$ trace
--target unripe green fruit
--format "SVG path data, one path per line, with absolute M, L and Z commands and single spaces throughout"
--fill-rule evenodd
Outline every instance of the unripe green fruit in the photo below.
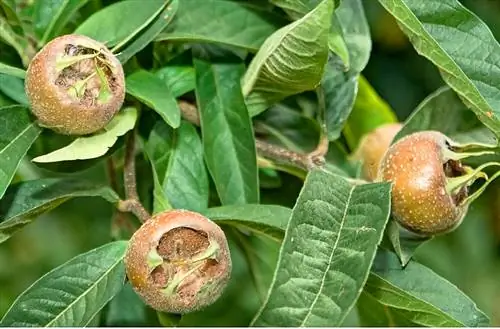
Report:
M 392 141 L 402 127 L 402 123 L 392 123 L 390 124 L 385 124 L 377 128 L 363 137 L 353 155 L 352 159 L 362 161 L 362 178 L 373 182 L 377 177 L 380 163 L 383 157 L 391 144 Z
M 150 305 L 153 309 L 164 312 L 181 314 L 196 311 L 215 302 L 221 295 L 229 280 L 232 266 L 229 249 L 226 238 L 220 227 L 205 217 L 197 213 L 184 210 L 173 210 L 158 214 L 144 223 L 141 228 L 137 230 L 131 238 L 125 258 L 126 272 L 132 286 L 146 304 Z
M 425 131 L 411 134 L 398 141 L 389 148 L 381 163 L 379 171 L 379 180 L 392 182 L 392 213 L 394 218 L 405 228 L 415 233 L 426 236 L 430 236 L 449 232 L 456 228 L 462 221 L 467 211 L 468 204 L 461 202 L 468 196 L 468 189 L 465 185 L 452 193 L 447 190 L 447 179 L 463 175 L 464 170 L 460 162 L 447 157 L 450 143 L 448 138 L 440 132 L 434 131 Z
M 125 95 L 125 83 L 123 69 L 119 61 L 103 44 L 85 36 L 75 35 L 65 35 L 52 40 L 39 51 L 31 62 L 28 68 L 25 81 L 25 87 L 32 111 L 41 126 L 49 128 L 61 134 L 74 135 L 86 135 L 97 131 L 105 126 L 121 108 Z

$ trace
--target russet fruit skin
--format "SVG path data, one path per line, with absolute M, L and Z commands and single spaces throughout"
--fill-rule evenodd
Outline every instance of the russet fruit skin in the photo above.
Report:
M 456 228 L 461 222 L 467 211 L 467 205 L 456 205 L 467 196 L 467 187 L 462 188 L 458 193 L 451 195 L 446 191 L 447 176 L 444 169 L 452 176 L 458 176 L 457 171 L 460 171 L 460 164 L 446 158 L 443 151 L 448 148 L 447 137 L 438 131 L 425 131 L 411 134 L 398 141 L 389 148 L 381 163 L 379 171 L 379 180 L 392 182 L 392 215 L 405 228 L 415 233 L 428 236 L 446 233 Z M 450 169 L 451 164 L 458 169 Z M 455 171 L 451 175 L 450 171 Z
M 385 124 L 378 127 L 374 130 L 366 135 L 362 138 L 359 145 L 353 154 L 353 160 L 362 160 L 362 178 L 373 182 L 377 177 L 380 162 L 391 144 L 394 138 L 402 127 L 402 123 L 391 123 L 389 124 Z
M 185 210 L 173 210 L 161 213 L 148 220 L 132 235 L 125 258 L 125 263 L 127 275 L 133 288 L 143 301 L 154 309 L 163 312 L 182 314 L 198 310 L 215 302 L 221 295 L 229 281 L 232 265 L 227 240 L 221 228 L 210 220 L 198 213 Z
M 125 95 L 125 84 L 123 68 L 118 60 L 103 44 L 85 36 L 77 35 L 65 35 L 52 40 L 39 51 L 28 66 L 25 82 L 25 88 L 33 113 L 37 118 L 40 125 L 52 129 L 58 133 L 70 135 L 84 135 L 96 132 L 107 124 L 119 110 L 123 103 Z M 97 93 L 102 84 L 97 74 L 90 78 L 87 84 L 86 96 L 79 99 L 70 95 L 71 90 L 68 84 L 83 80 L 96 71 L 94 59 L 83 60 L 62 70 L 58 70 L 56 64 L 78 54 L 76 48 L 80 51 L 92 51 L 99 52 L 100 59 L 105 59 L 109 66 L 104 71 L 111 92 L 106 100 L 97 99 Z M 102 60 L 98 65 L 104 65 Z

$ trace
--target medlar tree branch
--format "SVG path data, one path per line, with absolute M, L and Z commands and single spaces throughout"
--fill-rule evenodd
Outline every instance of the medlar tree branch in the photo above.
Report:
M 328 150 L 328 140 L 326 134 L 322 134 L 317 148 L 313 151 L 307 154 L 298 153 L 261 140 L 256 137 L 256 148 L 259 155 L 280 164 L 290 165 L 307 171 L 313 168 L 323 166 L 325 162 L 324 158 Z M 188 121 L 198 126 L 200 125 L 200 121 L 198 111 L 195 105 L 183 100 L 179 100 L 178 103 L 183 118 Z
M 147 221 L 151 216 L 141 203 L 137 191 L 135 161 L 135 131 L 131 131 L 127 137 L 124 170 L 124 182 L 126 199 L 119 202 L 118 209 L 123 212 L 131 212 L 143 222 Z

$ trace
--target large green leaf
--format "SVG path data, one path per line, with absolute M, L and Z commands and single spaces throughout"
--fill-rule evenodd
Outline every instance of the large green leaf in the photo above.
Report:
M 33 24 L 34 30 L 40 41 L 40 45 L 42 46 L 49 40 L 58 35 L 61 30 L 76 12 L 88 2 L 88 0 L 38 0 L 34 3 L 33 12 Z
M 414 261 L 410 261 L 406 267 L 402 268 L 396 255 L 388 251 L 380 250 L 373 265 L 371 274 L 365 286 L 362 300 L 364 304 L 371 302 L 372 308 L 359 307 L 361 318 L 368 316 L 372 319 L 371 323 L 373 326 L 375 320 L 379 326 L 400 326 L 404 325 L 434 327 L 468 327 L 489 326 L 489 320 L 485 314 L 479 310 L 473 301 L 455 286 L 424 266 Z M 377 307 L 383 311 L 377 313 Z
M 407 34 L 418 53 L 427 58 L 438 67 L 444 80 L 460 95 L 476 114 L 480 120 L 498 136 L 500 136 L 500 91 L 498 84 L 500 77 L 500 72 L 497 68 L 500 64 L 500 47 L 487 25 L 456 0 L 431 0 L 427 1 L 413 0 L 378 0 L 382 5 L 395 17 L 403 31 Z
M 196 95 L 200 116 L 205 158 L 208 169 L 215 183 L 217 191 L 221 201 L 224 205 L 234 204 L 259 203 L 258 171 L 257 167 L 255 146 L 252 125 L 241 91 L 240 80 L 244 68 L 243 64 L 238 62 L 212 63 L 204 55 L 193 59 L 196 73 Z
M 151 158 L 155 172 L 158 176 L 161 191 L 165 196 L 172 207 L 180 209 L 186 209 L 199 212 L 204 211 L 208 206 L 209 186 L 208 177 L 203 158 L 203 148 L 202 143 L 195 128 L 190 124 L 186 122 L 182 122 L 180 128 L 174 131 L 162 122 L 158 122 L 154 127 L 150 135 L 146 146 L 148 154 Z
M 174 128 L 179 128 L 181 115 L 175 98 L 167 87 L 164 81 L 152 73 L 144 70 L 140 70 L 126 77 L 126 88 L 128 93 L 136 98 L 156 111 L 165 121 L 167 123 Z
M 233 205 L 210 208 L 205 211 L 204 215 L 219 224 L 236 226 L 256 233 L 265 235 L 277 241 L 281 241 L 285 230 L 291 215 L 291 209 L 282 206 L 272 205 L 265 205 L 247 204 L 245 205 Z
M 188 92 L 195 90 L 195 72 L 193 66 L 181 65 L 178 66 L 174 65 L 172 66 L 167 66 L 160 69 L 155 72 L 155 75 L 162 80 L 163 80 L 172 96 L 177 97 L 181 96 Z
M 323 0 L 318 6 L 300 19 L 280 29 L 268 37 L 251 62 L 242 81 L 242 87 L 243 93 L 246 98 L 250 113 L 253 116 L 268 108 L 272 105 L 288 96 L 314 89 L 320 84 L 328 54 L 328 35 L 333 7 L 333 2 L 329 0 Z
M 390 184 L 385 183 L 379 184 L 352 185 L 340 177 L 315 169 L 309 173 L 294 209 L 286 231 L 272 285 L 267 298 L 253 322 L 256 326 L 339 326 L 355 303 L 368 276 L 371 265 L 390 213 Z
M 25 155 L 30 147 L 40 134 L 41 130 L 31 119 L 29 111 L 26 107 L 17 105 L 0 108 L 0 199 L 2 198 L 16 171 L 22 159 Z
M 287 23 L 283 17 L 270 12 L 268 9 L 242 1 L 238 2 L 223 0 L 180 0 L 179 8 L 173 24 L 157 37 L 155 41 L 171 41 L 220 43 L 226 45 L 240 47 L 252 51 L 257 51 L 266 38 L 279 28 Z
M 43 276 L 18 297 L 0 322 L 1 326 L 28 327 L 85 327 L 94 317 L 123 287 L 125 279 L 125 268 L 122 260 L 127 247 L 127 241 L 119 241 L 110 243 L 88 252 L 77 256 L 66 263 L 56 268 Z
M 358 75 L 365 67 L 368 61 L 371 50 L 371 42 L 369 26 L 365 16 L 361 0 L 352 0 L 348 1 L 341 1 L 340 5 L 335 11 L 334 15 L 339 22 L 346 42 L 349 55 L 349 69 L 346 71 L 343 64 L 337 56 L 331 55 L 329 57 L 322 80 L 322 88 L 325 99 L 326 112 L 325 113 L 325 120 L 328 132 L 328 138 L 333 141 L 339 137 L 345 122 L 349 116 L 353 107 L 358 86 Z
M 486 145 L 494 146 L 498 143 L 494 134 L 485 128 L 477 118 L 473 112 L 469 110 L 458 96 L 453 90 L 446 86 L 439 89 L 426 98 L 422 102 L 405 122 L 404 126 L 394 139 L 393 143 L 406 135 L 416 132 L 426 130 L 436 130 L 441 132 L 453 139 L 465 143 L 473 141 L 476 143 L 482 143 Z M 480 136 L 477 132 L 481 132 Z
M 137 118 L 137 110 L 131 106 L 122 110 L 105 126 L 103 130 L 93 135 L 89 136 L 80 137 L 74 140 L 71 144 L 47 154 L 34 158 L 32 162 L 44 163 L 66 161 L 92 159 L 105 155 L 111 147 L 115 144 L 119 137 L 124 135 L 129 131 L 134 128 Z
M 118 202 L 119 198 L 117 194 L 107 186 L 99 185 L 81 180 L 71 179 L 48 178 L 23 182 L 10 186 L 5 195 L 0 202 L 0 243 L 6 240 L 16 231 L 31 222 L 36 216 L 53 209 L 66 201 L 76 197 L 95 196 L 99 196 L 112 203 Z
M 158 326 L 157 321 L 151 321 L 151 317 L 149 313 L 156 313 L 147 306 L 133 289 L 130 283 L 126 283 L 119 293 L 110 301 L 106 314 L 105 321 L 105 325 L 109 327 L 118 327 L 123 326 L 128 327 L 133 326 L 140 327 L 144 327 L 149 325 Z
M 127 0 L 115 3 L 104 8 L 98 11 L 88 18 L 76 29 L 74 33 L 85 35 L 106 44 L 106 46 L 110 48 L 138 34 L 144 29 L 162 12 L 164 8 L 170 1 L 160 0 L 150 0 L 146 1 L 138 0 Z

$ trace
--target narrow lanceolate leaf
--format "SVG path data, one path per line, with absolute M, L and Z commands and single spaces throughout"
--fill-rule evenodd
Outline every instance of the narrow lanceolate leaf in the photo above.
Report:
M 49 40 L 56 36 L 69 20 L 76 11 L 87 3 L 89 0 L 41 0 L 34 3 L 33 12 L 33 22 L 34 30 L 40 41 L 40 45 L 44 45 Z
M 379 184 L 351 185 L 342 178 L 317 169 L 310 172 L 295 206 L 285 234 L 273 282 L 265 302 L 253 321 L 254 326 L 339 326 L 358 298 L 362 288 L 367 279 L 377 246 L 381 239 L 390 211 L 390 185 L 385 183 Z
M 203 148 L 202 143 L 195 128 L 190 124 L 186 122 L 182 122 L 180 128 L 175 131 L 162 122 L 158 122 L 153 128 L 146 146 L 147 152 L 152 162 L 160 184 L 158 193 L 162 193 L 166 198 L 171 206 L 178 209 L 186 209 L 199 212 L 204 211 L 208 207 L 209 187 L 208 175 L 205 166 L 203 155 Z
M 127 93 L 135 97 L 142 102 L 156 111 L 165 121 L 167 123 L 174 128 L 178 128 L 180 124 L 180 111 L 175 98 L 170 92 L 165 82 L 152 73 L 142 70 L 141 70 L 134 73 L 126 78 L 126 85 Z
M 281 241 L 285 230 L 291 215 L 291 209 L 282 206 L 272 205 L 264 205 L 249 204 L 245 205 L 235 205 L 216 207 L 207 209 L 204 213 L 205 216 L 211 219 L 219 224 L 223 224 L 237 226 L 256 233 L 265 235 L 277 241 Z
M 161 0 L 150 0 L 146 1 L 138 0 L 127 0 L 112 4 L 98 11 L 88 18 L 76 29 L 74 33 L 85 35 L 106 44 L 106 46 L 110 48 L 117 45 L 125 40 L 129 40 L 138 34 L 150 24 L 159 14 L 164 8 L 169 1 Z
M 5 64 L 0 62 L 0 74 L 4 74 L 16 77 L 24 80 L 26 73 L 27 72 L 22 69 Z
M 9 106 L 0 108 L 0 199 L 2 198 L 14 175 L 22 159 L 39 135 L 42 130 L 32 120 L 30 116 L 29 111 L 25 106 Z
M 371 38 L 368 23 L 366 19 L 361 0 L 352 0 L 348 1 L 342 1 L 333 15 L 333 19 L 338 21 L 343 37 L 346 42 L 349 55 L 349 64 L 347 72 L 345 69 L 345 60 L 334 55 L 330 54 L 321 83 L 325 100 L 326 111 L 325 114 L 325 120 L 328 132 L 328 136 L 330 140 L 336 140 L 340 135 L 343 127 L 353 108 L 358 88 L 358 78 L 359 74 L 365 67 L 368 61 L 371 50 Z M 336 23 L 332 21 L 332 27 Z M 330 40 L 333 36 L 330 32 Z
M 165 29 L 175 17 L 179 3 L 179 0 L 171 0 L 165 2 L 165 6 L 161 12 L 154 19 L 151 24 L 141 31 L 140 35 L 131 41 L 132 37 L 130 35 L 128 39 L 122 41 L 121 44 L 128 44 L 124 50 L 117 54 L 117 57 L 122 64 L 125 63 L 137 53 L 143 49 L 155 39 L 161 31 Z M 120 45 L 118 45 L 112 50 L 116 50 Z
M 369 299 L 373 305 L 371 309 L 359 308 L 361 318 L 370 313 L 370 317 L 376 317 L 379 326 L 401 326 L 405 325 L 431 327 L 483 327 L 489 325 L 489 319 L 483 312 L 478 309 L 475 303 L 455 286 L 426 267 L 414 261 L 410 261 L 406 267 L 402 268 L 396 255 L 388 251 L 381 250 L 377 255 L 369 278 L 364 289 L 362 299 Z M 383 311 L 377 312 L 376 306 Z
M 125 279 L 125 271 L 123 260 L 127 245 L 127 241 L 116 241 L 77 256 L 66 263 L 54 269 L 42 277 L 19 296 L 0 322 L 1 326 L 26 327 L 85 327 L 104 306 L 122 289 Z
M 254 136 L 251 122 L 241 91 L 240 80 L 243 69 L 242 63 L 211 63 L 209 59 L 203 58 L 193 58 L 196 75 L 196 95 L 200 116 L 205 158 L 208 169 L 215 183 L 220 200 L 225 205 L 234 204 L 259 203 L 258 174 Z
M 28 66 L 30 59 L 29 52 L 33 51 L 32 47 L 26 38 L 24 38 L 20 35 L 15 32 L 5 17 L 0 16 L 0 41 L 2 41 L 13 47 L 15 49 L 22 60 L 24 66 Z
M 320 82 L 328 55 L 328 36 L 333 8 L 333 2 L 329 0 L 323 0 L 317 7 L 300 19 L 280 29 L 268 37 L 256 55 L 252 60 L 242 81 L 242 89 L 247 101 L 251 115 L 256 115 L 282 99 L 288 96 L 316 88 Z
M 418 53 L 427 58 L 440 69 L 443 78 L 449 86 L 455 90 L 465 102 L 476 114 L 480 120 L 498 136 L 500 136 L 500 89 L 497 83 L 500 78 L 500 72 L 494 69 L 500 65 L 500 46 L 495 39 L 488 26 L 456 0 L 431 0 L 427 1 L 413 0 L 378 0 L 382 5 L 395 17 L 403 31 L 407 34 Z
M 77 197 L 99 196 L 112 203 L 119 202 L 119 197 L 113 190 L 106 186 L 94 184 L 84 181 L 72 179 L 48 178 L 46 179 L 34 180 L 23 182 L 10 186 L 5 195 L 0 202 L 0 243 L 6 240 L 16 231 L 29 223 L 37 216 L 43 213 L 51 210 L 68 200 Z
M 465 143 L 472 142 L 482 144 L 486 146 L 497 146 L 498 142 L 494 134 L 482 125 L 473 112 L 469 110 L 458 96 L 453 90 L 446 86 L 439 89 L 430 95 L 420 104 L 406 121 L 403 127 L 394 139 L 393 143 L 406 135 L 419 131 L 428 130 L 436 130 L 445 134 L 458 142 Z
M 114 117 L 110 123 L 103 129 L 103 131 L 88 137 L 80 137 L 74 140 L 71 144 L 47 154 L 37 157 L 32 160 L 34 162 L 44 163 L 65 161 L 90 159 L 97 158 L 104 155 L 115 143 L 120 136 L 122 136 L 133 128 L 137 119 L 137 109 L 130 107 L 124 109 Z
M 260 6 L 245 2 L 239 2 L 223 0 L 180 0 L 175 20 L 165 31 L 158 35 L 156 41 L 172 40 L 173 41 L 196 42 L 219 43 L 256 52 L 267 37 L 287 23 L 285 18 L 270 12 L 271 11 Z
M 0 73 L 0 91 L 18 103 L 24 105 L 30 105 L 24 88 L 24 80 L 15 76 L 6 74 Z

